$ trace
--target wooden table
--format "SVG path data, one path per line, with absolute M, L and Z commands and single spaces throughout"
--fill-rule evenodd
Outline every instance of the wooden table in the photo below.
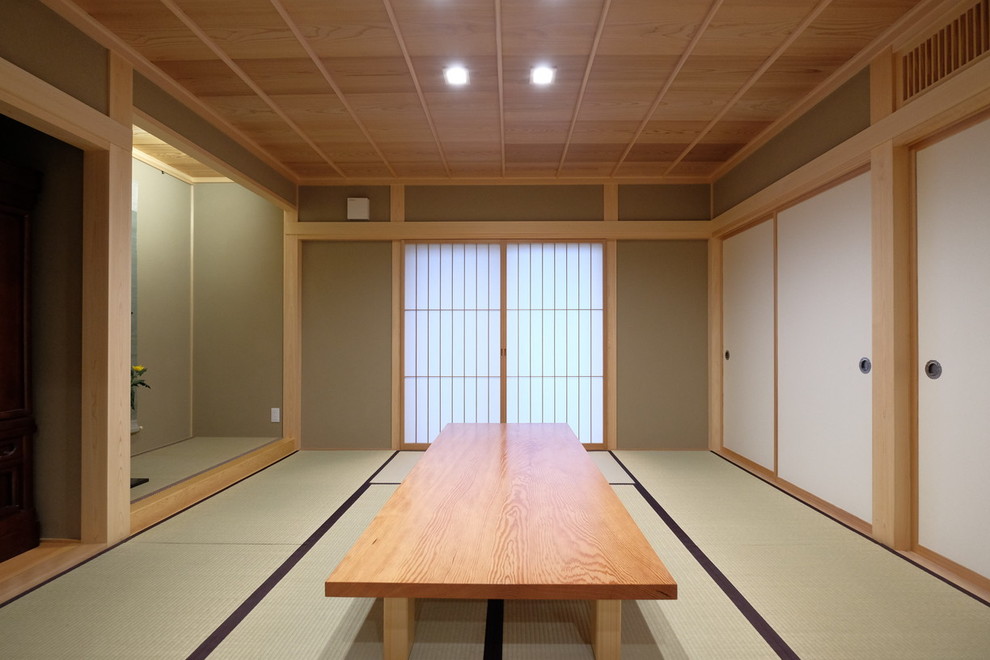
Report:
M 593 601 L 592 643 L 598 660 L 620 657 L 621 600 L 676 599 L 676 584 L 589 455 L 566 424 L 451 424 L 445 428 L 324 584 L 326 596 L 383 598 L 385 658 L 407 658 L 413 639 L 414 598 L 487 599 L 570 599 Z

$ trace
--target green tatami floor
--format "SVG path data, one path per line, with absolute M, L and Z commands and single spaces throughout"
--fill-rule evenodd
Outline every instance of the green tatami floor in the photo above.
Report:
M 0 658 L 265 658 L 308 659 L 381 658 L 381 601 L 323 597 L 323 581 L 422 454 L 382 451 L 300 452 L 139 535 L 0 608 Z M 679 659 L 812 658 L 827 659 L 990 659 L 990 607 L 708 452 L 618 452 L 592 455 L 679 585 L 679 600 L 623 603 L 623 658 Z M 413 659 L 590 659 L 588 606 L 581 602 L 418 601 Z

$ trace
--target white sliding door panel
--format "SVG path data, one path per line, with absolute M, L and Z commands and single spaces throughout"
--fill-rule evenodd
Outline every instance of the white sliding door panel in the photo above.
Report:
M 984 576 L 990 577 L 990 121 L 985 121 L 917 152 L 919 411 L 918 465 L 918 544 Z M 928 379 L 923 370 L 928 360 L 937 360 L 944 370 L 937 380 Z
M 773 222 L 765 222 L 723 241 L 723 446 L 728 449 L 770 470 L 774 470 L 774 312 L 773 269 Z
M 860 372 L 860 358 L 872 358 L 871 187 L 870 176 L 867 172 L 777 214 L 777 315 L 778 403 L 777 453 L 779 477 L 869 523 L 872 518 L 872 400 L 871 375 Z

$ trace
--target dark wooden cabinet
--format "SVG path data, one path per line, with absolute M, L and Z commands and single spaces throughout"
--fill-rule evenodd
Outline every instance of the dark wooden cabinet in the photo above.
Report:
M 37 174 L 0 163 L 0 562 L 37 546 L 39 542 L 39 527 L 33 501 L 33 477 L 32 444 L 35 427 L 31 402 L 30 341 L 30 235 L 30 214 L 38 192 L 39 178 Z

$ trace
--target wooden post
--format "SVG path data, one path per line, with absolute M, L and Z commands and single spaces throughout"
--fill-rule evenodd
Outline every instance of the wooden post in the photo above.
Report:
M 871 150 L 873 211 L 872 225 L 873 279 L 872 292 L 873 310 L 873 537 L 894 549 L 909 549 L 912 535 L 911 454 L 913 429 L 915 327 L 913 322 L 912 257 L 912 234 L 910 206 L 910 155 L 906 147 L 896 147 L 889 141 Z
M 409 598 L 384 598 L 384 623 L 383 630 L 384 656 L 385 660 L 407 660 L 414 640 L 415 616 L 414 618 L 415 599 Z
M 296 235 L 290 235 L 289 231 L 297 221 L 297 211 L 284 211 L 285 234 L 283 239 L 283 369 L 282 426 L 282 438 L 292 438 L 295 450 L 301 448 L 302 333 L 301 326 L 301 260 L 302 242 Z
M 596 660 L 619 660 L 621 653 L 621 600 L 597 600 L 592 602 L 592 643 Z
M 708 385 L 709 399 L 708 408 L 709 427 L 708 432 L 709 436 L 708 447 L 712 452 L 722 450 L 723 402 L 723 364 L 722 347 L 723 343 L 722 304 L 723 291 L 722 282 L 722 239 L 712 237 L 708 242 L 708 334 L 709 356 L 708 360 L 709 380 Z

